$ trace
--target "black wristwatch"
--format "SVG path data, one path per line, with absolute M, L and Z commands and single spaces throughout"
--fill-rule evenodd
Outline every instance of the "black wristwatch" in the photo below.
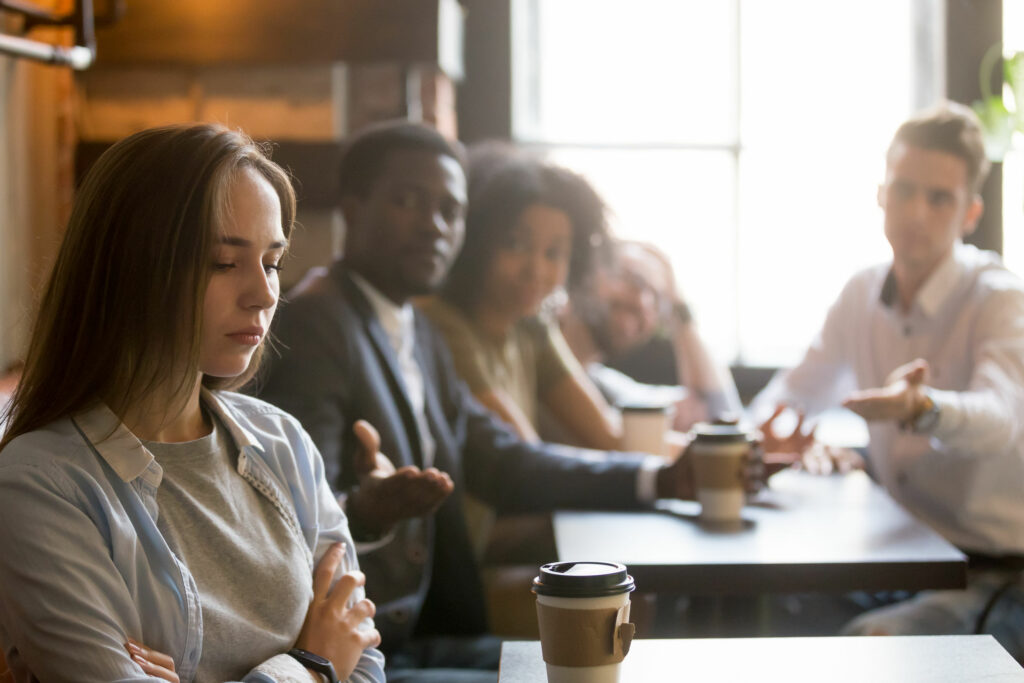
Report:
M 339 683 L 335 670 L 330 660 L 301 648 L 292 648 L 287 654 L 297 660 L 305 667 L 325 677 L 328 683 Z

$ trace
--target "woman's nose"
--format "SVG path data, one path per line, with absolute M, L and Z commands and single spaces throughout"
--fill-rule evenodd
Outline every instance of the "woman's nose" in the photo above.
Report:
M 276 283 L 277 273 L 273 270 L 269 275 L 262 267 L 250 281 L 245 294 L 245 305 L 252 308 L 267 309 L 272 307 L 277 303 L 279 287 Z

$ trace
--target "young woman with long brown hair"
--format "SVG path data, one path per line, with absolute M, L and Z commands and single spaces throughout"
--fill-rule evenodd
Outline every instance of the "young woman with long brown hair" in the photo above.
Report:
M 324 478 L 321 457 L 297 421 L 271 405 L 231 392 L 255 371 L 279 297 L 278 273 L 294 220 L 295 200 L 287 175 L 242 133 L 204 124 L 146 130 L 117 143 L 98 160 L 80 187 L 65 237 L 41 303 L 22 378 L 8 409 L 8 429 L 0 445 L 0 641 L 16 681 L 305 681 L 336 677 L 356 681 L 384 681 L 371 603 L 365 599 L 346 520 Z M 369 429 L 363 429 L 366 447 L 376 449 Z

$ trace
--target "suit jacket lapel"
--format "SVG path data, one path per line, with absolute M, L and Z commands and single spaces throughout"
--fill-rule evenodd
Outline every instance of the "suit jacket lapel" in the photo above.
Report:
M 385 332 L 372 306 L 360 288 L 348 274 L 345 268 L 338 261 L 331 269 L 331 274 L 338 282 L 346 299 L 350 302 L 361 318 L 378 359 L 385 370 L 388 382 L 388 388 L 401 414 L 408 441 L 411 446 L 415 463 L 422 468 L 423 462 L 422 445 L 407 388 L 398 365 L 397 357 Z

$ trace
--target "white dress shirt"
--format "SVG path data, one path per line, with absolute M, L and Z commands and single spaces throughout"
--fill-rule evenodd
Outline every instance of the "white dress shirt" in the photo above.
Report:
M 926 360 L 931 370 L 925 384 L 935 390 L 930 394 L 940 410 L 939 419 L 929 434 L 903 430 L 893 421 L 869 422 L 871 465 L 876 476 L 894 498 L 961 549 L 995 555 L 1024 553 L 1024 283 L 1003 267 L 995 254 L 957 243 L 952 256 L 943 262 L 922 286 L 906 315 L 900 310 L 889 263 L 855 274 L 829 311 L 824 326 L 799 365 L 776 376 L 751 406 L 757 417 L 779 402 L 813 414 L 838 404 L 851 390 L 883 386 L 888 375 L 899 366 L 920 357 Z
M 353 271 L 350 276 L 367 298 L 387 336 L 391 346 L 396 355 L 402 380 L 416 420 L 423 459 L 422 466 L 426 468 L 432 466 L 436 447 L 425 416 L 425 387 L 422 372 L 415 358 L 415 329 L 413 308 L 408 302 L 400 306 L 394 303 L 361 276 Z

